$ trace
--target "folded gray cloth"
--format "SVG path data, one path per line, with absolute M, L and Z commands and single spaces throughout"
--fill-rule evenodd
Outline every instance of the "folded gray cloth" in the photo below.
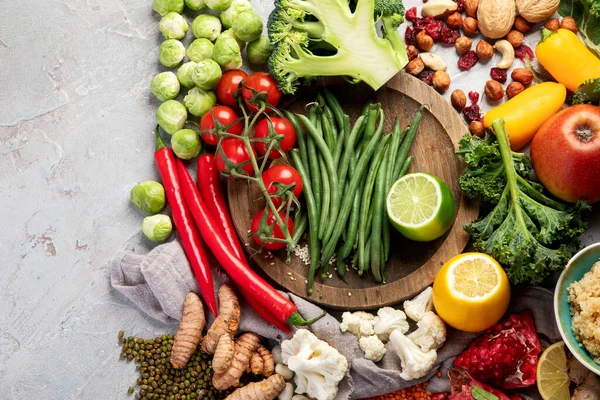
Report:
M 111 285 L 128 298 L 150 316 L 165 323 L 174 323 L 180 320 L 184 298 L 189 291 L 199 291 L 180 243 L 175 241 L 156 247 L 146 256 L 122 251 L 110 262 Z M 365 359 L 353 335 L 340 332 L 338 320 L 329 314 L 310 327 L 314 334 L 336 348 L 348 359 L 351 369 L 339 387 L 338 400 L 357 399 L 388 393 L 430 379 L 439 368 L 443 373 L 442 379 L 432 379 L 427 389 L 433 392 L 450 391 L 450 386 L 444 374 L 452 362 L 477 335 L 449 329 L 446 344 L 439 350 L 436 368 L 426 377 L 418 381 L 404 381 L 398 376 L 402 366 L 390 343 L 386 345 L 387 352 L 382 360 L 377 363 Z M 526 309 L 531 310 L 543 345 L 561 340 L 554 319 L 552 293 L 546 289 L 533 287 L 513 291 L 509 312 L 518 312 Z M 264 337 L 280 342 L 292 336 L 266 323 L 243 303 L 240 331 L 253 331 Z M 296 306 L 300 314 L 308 320 L 322 313 L 321 308 L 299 297 L 284 293 Z M 214 263 L 212 270 L 216 290 L 220 285 L 229 281 L 224 272 Z M 530 393 L 519 393 L 528 399 L 540 399 L 534 387 Z M 209 323 L 215 318 L 208 315 Z

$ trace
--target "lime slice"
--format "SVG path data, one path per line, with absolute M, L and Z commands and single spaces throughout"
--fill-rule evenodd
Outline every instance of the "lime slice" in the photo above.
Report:
M 455 205 L 453 195 L 450 189 L 442 180 L 430 174 L 422 173 L 412 173 L 405 176 L 395 182 L 388 194 L 386 203 L 388 216 L 393 226 L 403 235 L 409 239 L 417 241 L 432 241 L 443 235 L 451 226 L 455 217 Z

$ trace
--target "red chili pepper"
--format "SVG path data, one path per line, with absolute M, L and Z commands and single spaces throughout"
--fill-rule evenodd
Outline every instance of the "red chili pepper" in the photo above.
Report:
M 197 280 L 202 295 L 208 308 L 214 316 L 218 315 L 209 260 L 201 238 L 186 204 L 177 172 L 175 157 L 172 150 L 166 146 L 160 137 L 157 128 L 156 137 L 156 147 L 154 158 L 162 179 L 168 202 L 172 212 L 172 216 L 186 255 Z
M 249 306 L 266 322 L 271 324 L 277 328 L 289 334 L 291 331 L 289 327 L 286 323 L 281 321 L 275 317 L 269 309 L 262 304 L 257 301 L 247 290 L 243 285 L 237 285 L 238 289 Z
M 256 301 L 271 311 L 272 315 L 277 319 L 290 325 L 303 326 L 310 325 L 325 315 L 325 313 L 320 316 L 308 321 L 304 320 L 297 311 L 295 305 L 283 296 L 251 269 L 245 258 L 238 258 L 228 244 L 201 198 L 198 190 L 191 176 L 181 160 L 176 160 L 178 174 L 182 184 L 182 188 L 185 200 L 200 231 L 207 244 L 219 262 L 237 285 L 244 285 L 247 293 L 251 294 Z

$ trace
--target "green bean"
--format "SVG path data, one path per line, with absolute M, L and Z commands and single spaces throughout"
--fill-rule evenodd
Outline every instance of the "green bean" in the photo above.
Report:
M 372 104 L 372 101 L 367 101 L 363 106 L 361 110 L 361 115 L 365 115 L 367 114 L 369 109 Z
M 354 155 L 354 148 L 357 136 L 360 130 L 365 123 L 365 118 L 361 116 L 357 120 L 351 132 L 345 145 L 345 151 L 340 164 L 339 169 L 339 182 L 345 182 L 346 180 L 347 171 L 350 161 Z
M 343 124 L 342 127 L 338 127 L 333 113 L 329 106 L 325 104 L 323 108 L 323 114 L 327 120 L 332 130 L 333 135 L 335 140 L 334 145 L 343 129 Z
M 325 141 L 330 152 L 333 152 L 336 140 L 336 138 L 333 131 L 333 127 L 330 126 L 330 122 L 325 114 L 325 110 L 321 107 L 319 114 L 320 121 L 322 129 L 323 137 Z
M 319 161 L 321 177 L 322 187 L 322 202 L 320 206 L 321 213 L 320 218 L 321 221 L 328 221 L 329 212 L 331 207 L 331 194 L 330 181 L 328 177 L 326 166 L 322 156 L 319 156 Z M 324 235 L 326 231 L 327 225 L 326 223 L 322 223 L 319 225 L 318 236 L 319 240 L 322 240 Z
M 320 216 L 321 212 L 320 207 L 322 194 L 321 189 L 321 185 L 318 156 L 315 145 L 314 140 L 310 134 L 307 137 L 307 145 L 309 165 L 305 167 L 310 170 L 310 177 L 316 205 L 317 209 L 317 216 Z M 318 219 L 316 223 L 318 225 L 320 221 Z
M 403 165 L 400 173 L 398 178 L 400 178 L 407 174 L 407 173 L 410 168 L 413 158 L 413 156 L 409 156 L 405 161 Z
M 411 146 L 416 136 L 422 113 L 424 106 L 421 106 L 413 119 L 404 139 L 403 140 L 399 150 L 396 162 L 394 166 L 394 181 L 398 179 L 400 174 L 401 169 L 404 164 L 405 160 L 407 156 Z
M 386 193 L 389 157 L 389 147 L 384 150 L 384 155 L 377 175 L 373 203 L 373 220 L 371 230 L 371 271 L 376 282 L 384 282 L 381 272 L 382 266 L 385 262 L 382 258 L 382 239 L 384 211 L 384 201 Z
M 375 133 L 375 129 L 377 122 L 377 120 L 381 107 L 378 103 L 374 105 L 370 105 L 369 108 L 363 139 L 363 148 Z
M 357 190 L 355 194 L 349 221 L 348 224 L 346 234 L 346 239 L 343 246 L 337 251 L 338 272 L 343 278 L 345 271 L 345 266 L 343 260 L 349 256 L 356 242 L 360 211 L 361 191 Z M 344 265 L 344 267 L 340 273 L 340 262 Z M 363 186 L 366 179 L 366 175 L 361 182 Z M 353 172 L 351 167 L 351 169 L 351 175 Z
M 396 156 L 401 142 L 400 121 L 396 118 L 394 125 L 390 147 L 388 151 L 388 157 L 386 182 L 385 199 L 393 183 L 393 172 L 396 161 Z M 383 228 L 382 239 L 383 245 L 384 261 L 387 261 L 389 256 L 390 244 L 391 224 L 388 218 L 384 216 L 383 223 Z M 382 276 L 385 281 L 385 276 L 382 272 Z M 385 201 L 384 206 L 385 208 Z
M 342 152 L 344 149 L 344 145 L 347 139 L 347 135 L 343 130 L 338 136 L 334 147 L 333 158 L 334 164 L 337 168 L 339 165 Z
M 295 131 L 301 158 L 303 165 L 309 166 L 307 147 L 306 137 L 304 131 L 302 127 L 293 113 L 285 109 L 285 114 L 288 119 L 292 125 Z M 310 170 L 307 169 L 307 177 L 310 181 Z
M 296 215 L 294 221 L 294 229 L 292 237 L 293 242 L 295 247 L 297 245 L 305 231 L 308 225 L 308 218 L 306 213 L 299 211 Z
M 301 157 L 296 149 L 292 149 L 289 154 L 290 154 L 298 172 L 304 183 L 303 187 L 303 191 L 308 213 L 308 224 L 309 231 L 308 242 L 310 257 L 310 265 L 307 280 L 307 293 L 312 294 L 312 286 L 315 274 L 319 264 L 320 248 L 320 243 L 318 239 L 318 227 L 319 221 L 317 212 L 316 201 L 314 197 L 310 181 L 307 176 L 306 168 L 302 163 Z
M 344 121 L 344 115 L 343 110 L 339 102 L 335 96 L 326 88 L 324 88 L 323 93 L 327 104 L 332 111 L 340 131 L 343 127 Z

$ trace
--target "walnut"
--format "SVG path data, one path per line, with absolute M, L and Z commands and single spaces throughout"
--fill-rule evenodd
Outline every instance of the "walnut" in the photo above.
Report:
M 467 16 L 475 18 L 477 14 L 478 4 L 479 6 L 479 0 L 465 0 L 464 5 L 465 13 L 466 11 Z
M 533 73 L 529 70 L 526 68 L 517 68 L 512 72 L 511 77 L 514 81 L 518 82 L 525 86 L 529 85 L 532 82 L 533 78 Z
M 479 29 L 484 36 L 493 39 L 498 39 L 508 34 L 512 27 L 516 16 L 515 4 L 515 0 L 480 0 L 480 1 L 477 13 L 477 18 Z
M 472 43 L 471 39 L 465 36 L 462 36 L 456 40 L 455 44 L 455 48 L 458 54 L 462 55 L 469 51 L 471 49 Z
M 555 31 L 559 29 L 561 26 L 559 21 L 558 18 L 552 18 L 547 21 L 546 22 L 544 25 L 545 28 L 551 31 Z
M 472 135 L 475 135 L 481 137 L 483 136 L 485 132 L 485 128 L 483 123 L 479 121 L 472 121 L 469 125 L 469 130 Z
M 525 89 L 523 85 L 523 84 L 520 83 L 515 81 L 516 82 L 512 82 L 507 86 L 506 93 L 507 97 L 510 99 L 514 97 L 520 93 Z
M 494 49 L 491 44 L 490 44 L 484 40 L 480 40 L 477 45 L 476 48 L 476 52 L 479 59 L 480 60 L 488 60 L 492 58 L 494 53 Z
M 461 112 L 466 105 L 466 100 L 467 102 L 466 96 L 463 90 L 459 89 L 452 91 L 451 98 L 451 102 L 454 108 L 459 112 Z
M 493 80 L 488 80 L 485 85 L 484 92 L 486 96 L 489 100 L 493 102 L 501 100 L 504 96 L 504 90 L 500 82 Z
M 434 43 L 433 38 L 427 34 L 425 30 L 423 30 L 418 33 L 416 37 L 416 41 L 417 45 L 421 50 L 425 51 L 429 51 L 432 47 Z
M 447 91 L 449 87 L 451 82 L 450 77 L 446 72 L 442 70 L 439 70 L 434 73 L 432 81 L 434 86 L 438 91 L 443 92 Z
M 409 60 L 412 60 L 418 57 L 418 51 L 416 47 L 412 45 L 408 45 L 406 49 Z
M 516 7 L 520 15 L 530 23 L 536 23 L 544 21 L 555 13 L 559 6 L 560 0 L 516 0 Z
M 571 17 L 565 17 L 561 22 L 561 28 L 569 30 L 577 34 L 578 30 L 578 29 L 576 21 Z
M 459 12 L 455 12 L 451 14 L 447 18 L 446 22 L 449 27 L 453 29 L 458 29 L 462 24 L 463 20 L 462 16 Z
M 516 48 L 518 47 L 523 43 L 524 37 L 522 33 L 516 30 L 511 30 L 506 36 L 506 40 L 514 47 L 512 48 Z
M 531 28 L 531 24 L 521 16 L 516 16 L 514 24 L 514 29 L 522 33 L 527 33 Z
M 477 34 L 478 32 L 478 26 L 476 18 L 468 17 L 463 20 L 462 27 L 464 33 L 468 36 L 472 36 Z
M 411 74 L 411 75 L 415 76 L 422 72 L 425 66 L 423 62 L 420 58 L 415 58 L 407 64 L 405 69 L 407 73 Z

